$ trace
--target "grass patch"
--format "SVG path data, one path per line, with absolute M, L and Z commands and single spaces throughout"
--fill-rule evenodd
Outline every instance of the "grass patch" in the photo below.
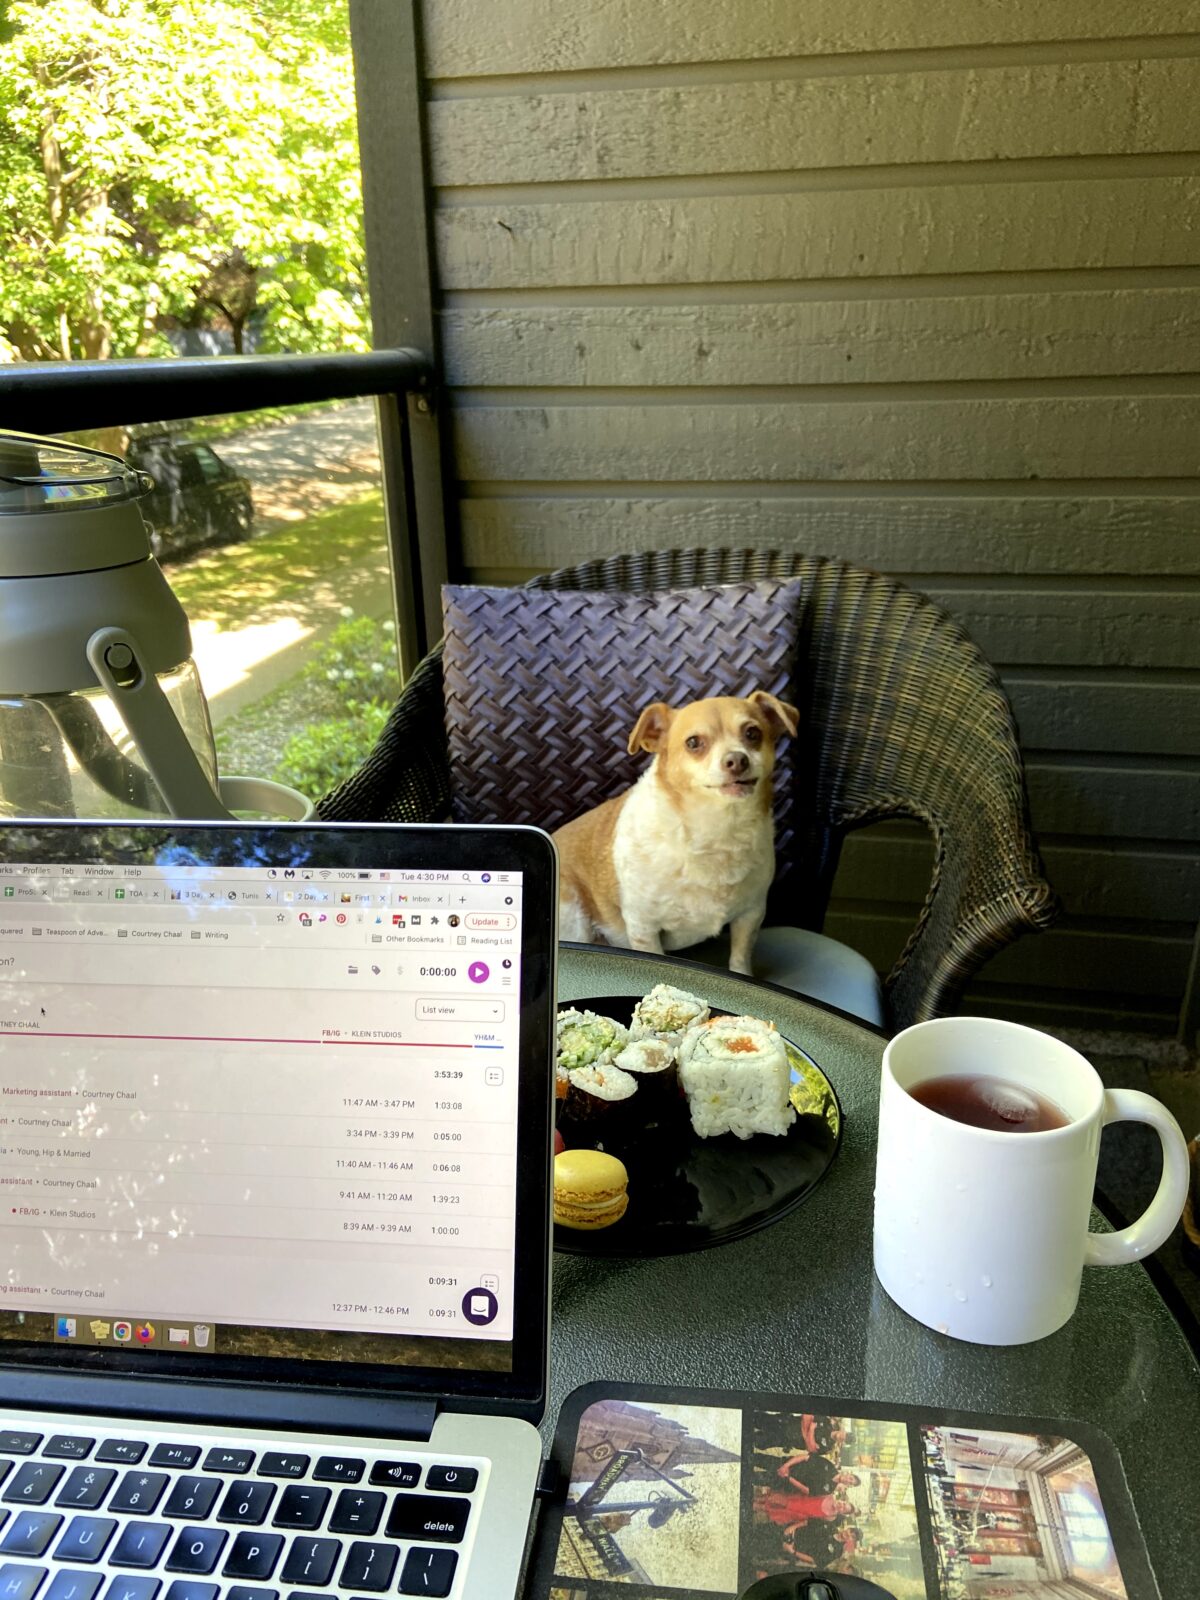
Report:
M 216 734 L 219 767 L 222 773 L 271 777 L 316 800 L 358 769 L 375 744 L 400 688 L 395 652 L 395 630 L 390 619 L 344 616 L 323 644 L 309 655 L 299 674 L 221 726 Z
M 359 499 L 321 511 L 243 543 L 227 546 L 167 569 L 168 580 L 191 620 L 214 619 L 222 626 L 271 620 L 282 614 L 292 614 L 297 599 L 314 608 L 337 608 L 358 588 L 388 574 L 388 558 L 381 490 L 372 490 Z

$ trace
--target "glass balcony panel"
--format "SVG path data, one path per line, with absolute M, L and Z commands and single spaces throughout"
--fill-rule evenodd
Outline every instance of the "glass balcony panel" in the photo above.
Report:
M 399 690 L 399 667 L 373 400 L 363 399 L 70 436 L 122 454 L 154 479 L 154 487 L 141 503 L 155 553 L 191 624 L 193 652 L 210 710 L 221 774 L 274 778 L 315 800 L 355 769 L 369 751 Z

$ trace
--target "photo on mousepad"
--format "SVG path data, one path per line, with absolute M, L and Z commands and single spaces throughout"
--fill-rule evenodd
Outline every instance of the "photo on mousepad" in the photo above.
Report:
M 555 1569 L 557 1577 L 598 1579 L 609 1583 L 726 1594 L 736 1592 L 738 1581 L 738 1543 L 728 1535 L 740 1522 L 742 1455 L 742 1410 L 658 1404 L 649 1406 L 614 1398 L 597 1400 L 584 1411 L 576 1433 Z
M 1160 1600 L 1115 1450 L 1105 1436 L 1083 1425 L 818 1399 L 592 1384 L 569 1396 L 560 1414 L 554 1450 L 561 1488 L 540 1519 L 529 1593 L 547 1600 L 735 1600 L 758 1585 L 765 1596 L 805 1574 L 825 1574 L 847 1600 Z
M 926 1585 L 907 1427 L 901 1422 L 860 1417 L 845 1413 L 778 1411 L 750 1411 L 746 1458 L 750 1470 L 749 1525 L 742 1543 L 741 1585 L 767 1576 L 802 1570 L 842 1573 L 872 1579 L 897 1600 L 926 1600 Z
M 921 1425 L 924 1482 L 944 1600 L 1013 1600 L 1018 1597 L 1042 1600 L 1073 1594 L 1129 1599 L 1091 1460 L 1075 1441 L 1058 1436 Z

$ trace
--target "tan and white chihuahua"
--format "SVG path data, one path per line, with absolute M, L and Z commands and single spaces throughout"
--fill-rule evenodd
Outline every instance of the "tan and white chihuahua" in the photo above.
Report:
M 730 926 L 730 970 L 749 975 L 753 946 L 764 917 L 767 892 L 775 872 L 772 782 L 777 738 L 797 732 L 797 709 L 760 690 L 745 698 L 705 698 L 674 711 L 661 701 L 644 709 L 628 739 L 628 751 L 651 750 L 655 759 L 633 787 L 570 822 L 553 834 L 560 861 L 560 938 L 593 943 L 598 935 L 611 944 L 655 953 L 692 946 Z

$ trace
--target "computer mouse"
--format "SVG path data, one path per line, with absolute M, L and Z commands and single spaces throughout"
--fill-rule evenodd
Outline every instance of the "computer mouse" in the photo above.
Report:
M 758 1580 L 742 1591 L 739 1600 L 896 1600 L 891 1592 L 868 1580 L 854 1575 L 823 1573 L 809 1569 L 787 1574 L 772 1575 Z

